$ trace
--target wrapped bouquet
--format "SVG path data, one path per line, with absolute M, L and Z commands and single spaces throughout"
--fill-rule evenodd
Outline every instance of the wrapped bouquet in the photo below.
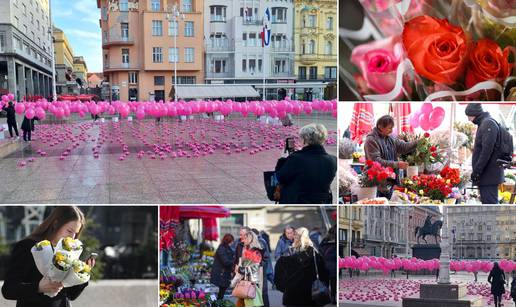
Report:
M 70 287 L 86 283 L 90 280 L 90 276 L 91 270 L 90 266 L 79 259 L 83 249 L 81 241 L 67 237 L 59 241 L 54 250 L 50 241 L 46 240 L 38 242 L 31 250 L 36 266 L 42 275 L 55 282 L 61 282 L 64 287 Z M 55 293 L 44 293 L 51 298 L 56 295 Z

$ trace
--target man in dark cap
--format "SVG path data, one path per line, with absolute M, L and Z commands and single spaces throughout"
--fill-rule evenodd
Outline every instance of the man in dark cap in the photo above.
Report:
M 504 173 L 503 168 L 499 167 L 496 162 L 499 155 L 499 132 L 500 128 L 497 122 L 491 117 L 489 113 L 483 111 L 481 104 L 477 103 L 472 103 L 467 105 L 465 112 L 469 120 L 478 126 L 473 147 L 472 164 L 473 171 L 471 177 L 473 184 L 479 186 L 480 196 L 482 204 L 498 204 L 498 185 L 504 182 Z

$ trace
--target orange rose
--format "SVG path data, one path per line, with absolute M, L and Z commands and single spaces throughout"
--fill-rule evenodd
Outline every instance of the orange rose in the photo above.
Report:
M 465 86 L 469 88 L 482 81 L 493 80 L 500 83 L 511 75 L 512 65 L 509 61 L 509 51 L 508 47 L 503 50 L 499 47 L 497 43 L 489 39 L 483 39 L 476 42 L 472 51 L 466 74 Z
M 448 85 L 453 85 L 464 73 L 467 61 L 468 47 L 468 39 L 462 28 L 451 25 L 446 19 L 440 19 L 424 15 L 412 19 L 405 23 L 402 36 L 404 47 L 417 73 L 426 78 L 437 83 L 442 83 Z

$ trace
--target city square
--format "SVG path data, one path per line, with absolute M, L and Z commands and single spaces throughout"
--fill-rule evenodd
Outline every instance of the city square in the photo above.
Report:
M 416 304 L 466 304 L 463 306 L 495 306 L 490 283 L 497 283 L 491 275 L 497 265 L 504 274 L 504 292 L 501 297 L 501 305 L 512 306 L 511 288 L 516 277 L 516 245 L 514 241 L 514 207 L 471 206 L 457 207 L 434 207 L 430 206 L 400 207 L 385 207 L 355 206 L 344 208 L 340 214 L 340 241 L 339 248 L 340 303 L 347 306 L 409 306 Z M 455 294 L 445 298 L 446 288 L 455 288 Z M 428 289 L 442 287 L 441 293 L 433 293 Z M 432 225 L 439 225 L 433 232 Z

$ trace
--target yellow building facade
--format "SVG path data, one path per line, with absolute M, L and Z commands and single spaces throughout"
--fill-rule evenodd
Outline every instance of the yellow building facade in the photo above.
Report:
M 73 62 L 74 56 L 73 49 L 67 38 L 65 34 L 61 29 L 54 27 L 53 35 L 54 37 L 54 42 L 55 64 L 58 65 L 65 65 L 66 67 L 73 68 Z
M 339 211 L 339 251 L 342 256 L 349 256 L 350 252 L 350 248 L 349 244 L 351 241 L 351 248 L 356 249 L 360 247 L 364 233 L 364 225 L 363 208 L 359 207 L 353 207 L 342 207 Z
M 317 81 L 333 83 L 337 81 L 337 50 L 338 42 L 337 38 L 338 28 L 337 20 L 338 20 L 337 0 L 295 0 L 294 36 L 295 52 L 295 71 L 298 81 L 308 81 L 312 82 Z

